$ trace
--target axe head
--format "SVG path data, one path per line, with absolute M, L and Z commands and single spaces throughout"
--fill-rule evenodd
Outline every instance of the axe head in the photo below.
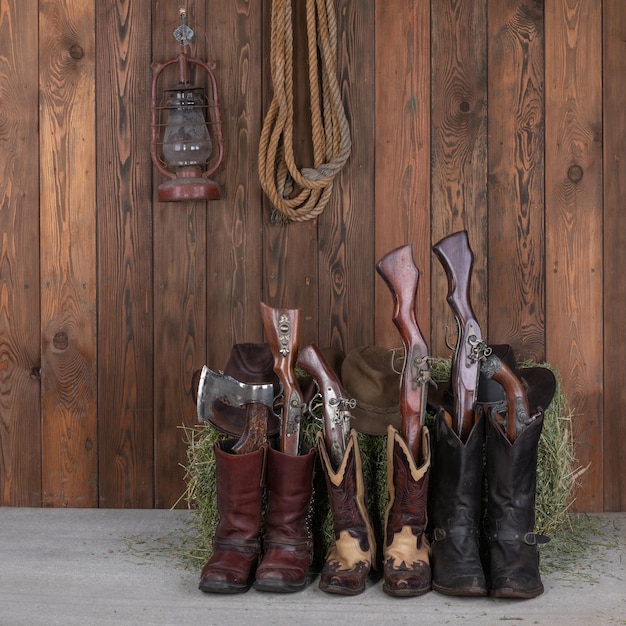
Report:
M 242 409 L 248 404 L 255 403 L 267 406 L 270 414 L 273 414 L 274 391 L 272 383 L 256 384 L 243 383 L 230 376 L 214 372 L 205 365 L 202 369 L 198 386 L 197 399 L 197 413 L 200 421 L 210 423 L 222 430 L 224 430 L 215 424 L 214 405 L 218 401 L 230 407 Z

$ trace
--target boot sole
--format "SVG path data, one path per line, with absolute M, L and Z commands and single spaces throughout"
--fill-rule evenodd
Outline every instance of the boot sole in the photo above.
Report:
M 244 593 L 248 591 L 251 585 L 250 584 L 240 585 L 235 585 L 231 583 L 217 582 L 209 584 L 199 583 L 199 589 L 206 593 L 235 594 Z
M 389 587 L 385 584 L 383 584 L 383 591 L 388 595 L 394 597 L 414 597 L 423 595 L 427 593 L 431 590 L 430 586 L 418 589 L 396 589 Z
M 319 589 L 325 592 L 340 595 L 353 596 L 361 594 L 365 591 L 365 585 L 358 587 L 354 588 L 346 587 L 338 585 L 324 585 L 320 582 Z
M 282 581 L 266 580 L 261 581 L 255 581 L 254 588 L 258 591 L 280 593 L 292 593 L 300 591 L 304 589 L 306 585 L 306 580 L 304 583 L 295 585 L 286 583 Z
M 497 598 L 526 599 L 532 599 L 542 594 L 544 590 L 543 585 L 532 590 L 515 590 L 511 588 L 502 588 L 489 590 L 489 596 Z
M 477 587 L 459 588 L 452 588 L 442 587 L 433 582 L 432 589 L 438 593 L 449 596 L 468 597 L 484 597 L 488 595 L 488 592 L 486 588 Z

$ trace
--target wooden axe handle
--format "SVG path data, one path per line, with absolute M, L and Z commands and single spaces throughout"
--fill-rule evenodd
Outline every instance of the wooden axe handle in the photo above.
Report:
M 257 450 L 267 442 L 268 407 L 261 403 L 251 403 L 246 406 L 246 415 L 244 429 L 239 439 L 232 449 L 232 453 L 243 454 L 253 452 Z

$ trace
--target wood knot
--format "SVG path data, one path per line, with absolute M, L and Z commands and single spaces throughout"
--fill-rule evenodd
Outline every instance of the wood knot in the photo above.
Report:
M 80 59 L 84 56 L 84 52 L 83 48 L 79 45 L 78 44 L 74 44 L 70 47 L 69 52 L 71 58 L 76 59 Z
M 567 175 L 570 181 L 574 183 L 578 183 L 583 177 L 583 172 L 582 168 L 578 165 L 573 165 L 568 168 Z
M 54 347 L 58 350 L 64 350 L 68 348 L 69 342 L 68 335 L 64 332 L 57 332 L 53 338 L 53 343 Z

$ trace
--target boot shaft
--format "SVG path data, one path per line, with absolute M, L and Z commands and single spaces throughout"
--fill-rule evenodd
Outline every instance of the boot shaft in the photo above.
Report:
M 268 448 L 266 445 L 251 453 L 243 454 L 232 454 L 230 451 L 237 440 L 221 440 L 214 445 L 215 462 L 217 507 L 220 518 L 215 532 L 216 536 L 223 538 L 230 536 L 256 537 L 260 531 L 262 516 L 262 506 Z
M 265 521 L 266 533 L 273 533 L 272 529 L 281 528 L 281 535 L 301 537 L 308 535 L 307 522 L 312 493 L 315 452 L 314 448 L 305 448 L 303 454 L 296 456 L 285 454 L 270 447 L 268 452 L 267 473 L 266 481 L 268 498 L 268 504 Z
M 432 493 L 431 514 L 433 527 L 445 529 L 454 526 L 463 526 L 479 530 L 482 499 L 483 479 L 485 419 L 481 413 L 464 444 L 444 419 L 443 413 L 439 413 L 434 424 L 430 480 Z
M 491 412 L 488 417 L 486 448 L 486 467 L 488 483 L 488 513 L 490 534 L 498 533 L 532 533 L 535 521 L 535 504 L 538 446 L 543 424 L 543 413 L 526 427 L 512 444 L 496 421 Z
M 360 450 L 356 431 L 352 429 L 340 467 L 334 470 L 321 433 L 318 434 L 318 447 L 322 466 L 324 473 L 330 507 L 333 515 L 334 538 L 338 538 L 342 531 L 348 530 L 351 536 L 357 539 L 362 551 L 370 554 L 370 559 L 376 551 L 374 534 L 369 516 Z
M 418 466 L 403 438 L 393 427 L 389 427 L 387 452 L 389 500 L 386 512 L 385 547 L 390 544 L 394 534 L 399 533 L 404 527 L 410 527 L 414 535 L 421 538 L 427 524 L 427 501 L 430 470 L 430 438 L 428 430 L 424 427 L 422 431 L 422 443 L 421 448 L 424 458 L 422 463 Z

